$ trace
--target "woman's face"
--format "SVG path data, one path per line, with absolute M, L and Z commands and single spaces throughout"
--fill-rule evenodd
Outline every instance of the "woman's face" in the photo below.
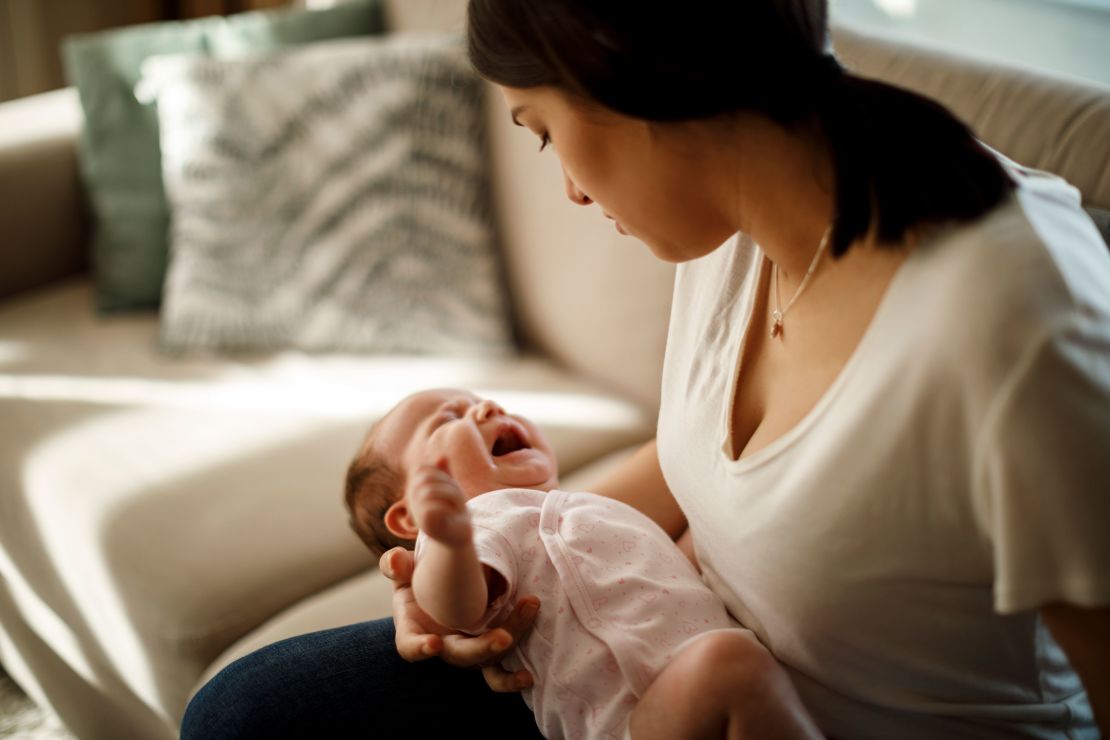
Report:
M 720 152 L 714 152 L 707 138 L 697 135 L 692 127 L 676 125 L 650 126 L 647 122 L 581 103 L 554 87 L 520 88 L 500 87 L 514 122 L 530 129 L 545 147 L 551 146 L 562 164 L 567 195 L 573 202 L 583 205 L 597 204 L 603 214 L 615 221 L 619 230 L 644 241 L 661 260 L 680 262 L 706 255 L 736 231 L 727 203 L 715 203 L 708 194 L 721 191 L 707 186 L 710 175 L 721 170 Z

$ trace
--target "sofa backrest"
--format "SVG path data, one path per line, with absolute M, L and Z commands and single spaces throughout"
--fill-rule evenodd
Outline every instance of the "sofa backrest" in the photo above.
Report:
M 925 46 L 878 38 L 847 28 L 834 30 L 834 46 L 843 63 L 861 75 L 876 78 L 921 93 L 942 103 L 973 128 L 982 141 L 1021 164 L 1059 174 L 1080 190 L 1086 205 L 1110 211 L 1110 87 L 1029 69 L 987 61 L 938 46 Z
M 87 246 L 88 222 L 78 172 L 76 142 L 84 122 L 76 90 L 68 88 L 0 103 L 0 299 L 85 271 L 88 265 Z

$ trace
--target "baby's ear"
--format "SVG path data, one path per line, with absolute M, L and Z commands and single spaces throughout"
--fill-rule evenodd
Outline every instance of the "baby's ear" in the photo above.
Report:
M 411 513 L 406 504 L 404 498 L 393 503 L 387 510 L 383 519 L 388 530 L 400 539 L 415 540 L 419 531 L 414 522 Z

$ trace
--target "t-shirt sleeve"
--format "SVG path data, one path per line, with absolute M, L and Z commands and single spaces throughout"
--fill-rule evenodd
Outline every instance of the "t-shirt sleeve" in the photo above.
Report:
M 992 545 L 995 565 L 994 606 L 999 613 L 1014 613 L 1059 601 L 1085 607 L 1110 605 L 1110 537 L 1106 536 L 1110 513 L 1110 328 L 1092 319 L 1051 335 L 1029 351 L 998 390 L 977 448 L 977 503 Z

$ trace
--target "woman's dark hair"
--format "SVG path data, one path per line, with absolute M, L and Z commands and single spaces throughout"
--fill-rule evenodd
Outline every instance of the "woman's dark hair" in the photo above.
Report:
M 937 102 L 903 89 L 850 74 L 827 51 L 827 4 L 825 0 L 693 0 L 679 4 L 634 2 L 627 0 L 470 0 L 468 11 L 468 51 L 477 73 L 497 84 L 519 88 L 552 86 L 621 114 L 653 122 L 689 121 L 745 111 L 762 113 L 783 126 L 817 124 L 829 144 L 835 172 L 835 214 L 830 249 L 838 257 L 873 227 L 880 243 L 898 243 L 918 225 L 975 219 L 1001 202 L 1014 184 L 995 157 L 976 140 L 971 130 Z

